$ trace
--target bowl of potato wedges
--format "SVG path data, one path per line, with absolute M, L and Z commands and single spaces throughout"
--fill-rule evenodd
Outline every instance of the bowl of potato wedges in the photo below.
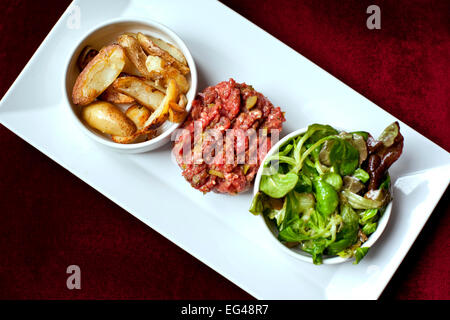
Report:
M 170 141 L 172 134 L 186 118 L 197 90 L 197 72 L 193 58 L 184 42 L 169 28 L 155 21 L 144 19 L 120 19 L 108 21 L 92 29 L 74 49 L 68 60 L 64 88 L 70 112 L 82 131 L 98 143 L 118 151 L 128 153 L 138 153 L 145 152 L 158 148 Z

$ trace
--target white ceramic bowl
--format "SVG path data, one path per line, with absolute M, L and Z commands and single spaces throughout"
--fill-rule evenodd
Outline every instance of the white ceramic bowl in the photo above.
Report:
M 277 239 L 278 233 L 275 223 L 271 220 L 261 215 L 260 220 L 265 226 L 271 239 L 275 242 L 278 247 L 286 253 L 298 259 L 306 262 L 313 263 L 311 255 L 299 248 L 288 248 Z M 289 134 L 282 139 L 269 150 L 258 171 L 255 179 L 254 188 L 254 196 L 258 192 L 264 164 L 267 158 L 271 156 L 278 151 L 281 146 L 288 140 L 306 132 L 308 128 L 302 128 Z M 371 247 L 378 239 L 384 230 L 386 226 L 390 216 L 392 208 L 392 200 L 386 208 L 385 212 L 379 220 L 377 230 L 369 236 L 367 241 L 361 247 Z M 329 256 L 323 255 L 323 264 L 335 264 L 353 260 L 348 258 L 343 258 L 339 256 Z
M 191 73 L 186 77 L 190 83 L 190 88 L 186 95 L 188 100 L 186 110 L 189 111 L 196 94 L 197 88 L 197 73 L 195 64 L 192 56 L 186 45 L 175 33 L 165 26 L 157 22 L 147 19 L 140 19 L 118 18 L 106 22 L 93 28 L 83 39 L 80 43 L 76 44 L 67 62 L 64 90 L 64 95 L 67 101 L 68 111 L 83 133 L 87 134 L 90 138 L 105 146 L 120 152 L 129 153 L 140 153 L 155 149 L 162 146 L 170 141 L 172 132 L 181 125 L 167 121 L 158 129 L 159 135 L 153 139 L 144 142 L 131 144 L 121 144 L 113 142 L 108 135 L 105 135 L 91 128 L 80 119 L 81 107 L 74 105 L 71 98 L 74 84 L 80 72 L 77 66 L 77 59 L 82 50 L 88 45 L 92 46 L 98 50 L 104 46 L 113 43 L 120 34 L 128 32 L 140 32 L 160 38 L 168 42 L 173 44 L 181 50 L 187 60 Z

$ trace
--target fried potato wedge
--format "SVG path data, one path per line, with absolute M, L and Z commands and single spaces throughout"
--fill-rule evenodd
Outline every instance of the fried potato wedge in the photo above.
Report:
M 180 123 L 184 121 L 188 114 L 188 113 L 185 108 L 186 108 L 187 102 L 188 102 L 186 96 L 183 94 L 181 94 L 178 103 L 171 102 L 169 106 L 169 121 L 176 123 Z
M 177 105 L 181 108 L 186 109 L 186 108 L 188 101 L 187 97 L 183 94 L 180 94 L 180 97 Z
M 175 80 L 179 89 L 181 93 L 185 94 L 189 91 L 190 85 L 185 76 L 180 73 L 177 69 L 173 68 L 168 68 L 165 73 L 164 76 L 165 83 L 171 78 Z
M 123 71 L 123 73 L 129 75 L 133 75 L 143 77 L 142 73 L 137 69 L 135 65 L 131 62 L 129 58 L 125 54 L 125 65 Z
M 160 91 L 164 94 L 166 93 L 166 88 L 163 87 L 162 82 L 164 82 L 160 80 L 152 81 L 154 80 L 150 80 L 143 78 L 140 79 L 144 81 L 144 82 Z
M 87 105 L 94 101 L 99 95 L 109 87 L 123 70 L 125 63 L 125 51 L 118 45 L 111 45 L 101 49 L 99 53 L 90 61 L 77 78 L 72 93 L 72 99 L 74 104 L 81 105 Z
M 127 137 L 113 136 L 111 137 L 114 142 L 123 144 L 138 143 L 147 141 L 157 136 L 158 134 L 157 130 L 153 130 L 145 131 L 145 132 L 141 130 L 142 131 L 137 131 L 134 135 L 128 136 Z
M 100 132 L 116 136 L 126 137 L 134 134 L 137 130 L 136 125 L 116 106 L 110 103 L 102 101 L 96 101 L 84 107 L 81 113 L 83 120 L 91 127 L 100 131 Z
M 135 104 L 131 106 L 130 106 L 125 113 L 126 116 L 134 122 L 138 130 L 142 130 L 147 120 L 151 115 L 152 112 L 147 108 L 143 106 L 137 105 L 139 104 Z
M 160 75 L 155 77 L 163 78 L 158 82 L 162 82 L 166 86 L 168 79 L 173 78 L 177 83 L 178 88 L 182 93 L 186 93 L 189 89 L 190 85 L 185 76 L 181 74 L 179 70 L 173 67 L 168 65 L 166 61 L 162 58 L 158 56 L 153 56 L 149 55 L 146 60 L 146 65 L 147 69 L 151 74 Z
M 160 57 L 159 56 L 155 56 L 149 55 L 146 59 L 146 67 L 149 72 L 163 73 L 164 72 L 167 65 L 166 61 Z
M 124 144 L 138 143 L 143 142 L 149 140 L 148 135 L 146 134 L 137 134 L 130 136 L 126 137 L 114 136 L 111 137 L 112 140 L 117 143 Z
M 124 76 L 126 77 L 121 77 L 114 81 L 113 86 L 114 89 L 119 92 L 127 95 L 133 98 L 142 105 L 153 110 L 157 109 L 160 105 L 164 98 L 164 94 L 141 79 L 137 77 L 131 76 Z
M 114 81 L 113 84 L 106 89 L 99 97 L 100 100 L 116 104 L 129 104 L 135 102 L 135 99 L 125 94 L 119 92 L 113 88 Z
M 154 43 L 162 49 L 169 53 L 169 54 L 177 60 L 182 64 L 186 66 L 187 66 L 187 62 L 185 57 L 182 52 L 178 48 L 171 44 L 166 42 L 161 39 L 150 36 L 148 36 Z
M 127 35 L 132 37 L 136 39 L 137 39 L 137 34 L 132 32 L 124 32 L 123 35 Z
M 179 95 L 179 90 L 176 81 L 172 79 L 169 79 L 165 97 L 167 106 L 172 102 L 174 102 L 178 99 Z
M 150 81 L 161 82 L 165 82 L 164 79 L 165 74 L 167 69 L 170 68 L 175 69 L 169 65 L 165 60 L 160 57 L 156 56 L 147 56 L 146 63 L 146 67 L 151 76 L 146 78 L 150 79 Z
M 165 97 L 159 106 L 151 115 L 144 125 L 144 131 L 155 129 L 161 125 L 168 117 L 169 110 L 170 106 L 170 103 L 174 103 L 178 97 L 179 91 L 175 80 L 169 79 Z
M 160 47 L 149 37 L 141 33 L 137 33 L 137 39 L 143 49 L 148 55 L 153 56 L 157 56 L 163 59 L 170 65 L 174 67 L 179 70 L 183 74 L 189 74 L 190 70 L 186 63 L 180 61 L 175 58 L 168 52 Z M 158 39 L 167 45 L 166 47 L 170 45 L 159 39 Z M 180 55 L 184 58 L 182 54 Z M 171 46 L 174 48 L 176 47 Z
M 181 109 L 176 103 L 170 103 L 169 114 L 169 121 L 176 123 L 180 123 L 184 121 L 188 114 L 188 113 L 185 109 Z
M 133 121 L 137 128 L 137 131 L 133 135 L 126 137 L 112 136 L 112 140 L 115 142 L 124 144 L 141 142 L 146 140 L 149 136 L 153 137 L 157 133 L 152 131 L 146 133 L 143 129 L 145 123 L 150 116 L 151 115 L 151 111 L 145 107 L 137 104 L 134 104 L 127 109 L 125 113 L 126 116 Z
M 123 34 L 118 38 L 117 42 L 125 51 L 126 55 L 128 58 L 144 78 L 153 79 L 154 75 L 149 72 L 146 67 L 146 62 L 147 56 L 140 45 L 137 39 L 127 34 Z

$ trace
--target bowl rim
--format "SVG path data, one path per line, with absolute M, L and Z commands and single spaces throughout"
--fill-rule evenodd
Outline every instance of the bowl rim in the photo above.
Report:
M 192 106 L 193 101 L 197 92 L 198 78 L 197 70 L 194 59 L 189 49 L 185 43 L 173 30 L 161 23 L 152 19 L 136 17 L 119 17 L 107 20 L 90 28 L 72 48 L 66 60 L 64 74 L 62 90 L 70 113 L 77 124 L 86 135 L 97 142 L 111 148 L 126 151 L 145 149 L 153 145 L 159 145 L 155 148 L 161 147 L 165 144 L 163 140 L 169 137 L 176 129 L 180 127 L 182 123 L 175 123 L 156 137 L 147 141 L 129 144 L 122 144 L 107 140 L 107 138 L 101 137 L 90 130 L 77 115 L 74 110 L 70 94 L 71 90 L 68 89 L 67 79 L 72 61 L 81 44 L 88 38 L 100 30 L 107 27 L 115 24 L 128 23 L 135 23 L 155 28 L 166 34 L 171 38 L 175 40 L 177 46 L 184 54 L 190 69 L 190 79 L 191 77 L 189 92 L 193 92 L 192 98 L 187 100 L 186 111 L 189 112 Z
M 288 134 L 277 142 L 267 153 L 260 165 L 255 179 L 253 191 L 253 197 L 259 192 L 259 187 L 262 175 L 263 168 L 267 158 L 274 154 L 280 147 L 283 144 L 289 139 L 297 136 L 306 132 L 309 127 L 305 127 L 296 130 Z M 285 246 L 277 239 L 268 226 L 266 217 L 261 214 L 260 216 L 260 221 L 264 224 L 264 228 L 269 233 L 271 238 L 281 250 L 295 258 L 312 264 L 313 263 L 311 255 L 305 252 L 304 255 L 297 252 Z M 373 234 L 369 235 L 368 240 L 360 247 L 371 247 L 379 238 L 385 229 L 392 211 L 392 199 L 387 206 L 382 216 L 379 220 L 377 228 Z M 324 256 L 322 263 L 325 264 L 336 264 L 351 261 L 353 258 L 345 258 L 338 256 Z M 337 130 L 344 131 L 344 129 L 332 126 Z

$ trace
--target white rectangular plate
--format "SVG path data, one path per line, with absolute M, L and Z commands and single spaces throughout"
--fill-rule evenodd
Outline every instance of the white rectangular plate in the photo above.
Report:
M 413 243 L 449 183 L 450 175 L 450 157 L 448 153 L 406 125 L 400 122 L 405 141 L 404 154 L 391 170 L 395 200 L 391 219 L 382 237 L 361 263 L 356 266 L 350 263 L 316 266 L 296 260 L 280 251 L 268 240 L 259 220 L 247 211 L 251 200 L 251 193 L 235 196 L 212 194 L 204 195 L 190 187 L 182 177 L 178 167 L 170 158 L 169 146 L 146 154 L 126 155 L 103 149 L 79 131 L 68 114 L 68 108 L 63 101 L 64 64 L 73 49 L 90 28 L 112 18 L 122 16 L 148 18 L 159 21 L 173 30 L 186 42 L 196 61 L 200 77 L 199 89 L 233 77 L 236 81 L 251 84 L 286 112 L 287 120 L 283 134 L 315 122 L 329 124 L 351 130 L 367 130 L 376 136 L 395 118 L 299 54 L 217 1 L 100 0 L 96 1 L 76 0 L 63 15 L 0 103 L 0 120 L 2 124 L 158 232 L 257 298 L 266 299 L 377 299 Z M 79 27 L 71 14 L 76 5 L 80 9 L 81 19 Z M 178 201 L 162 201 L 169 197 Z M 124 184 L 134 188 L 123 188 Z

